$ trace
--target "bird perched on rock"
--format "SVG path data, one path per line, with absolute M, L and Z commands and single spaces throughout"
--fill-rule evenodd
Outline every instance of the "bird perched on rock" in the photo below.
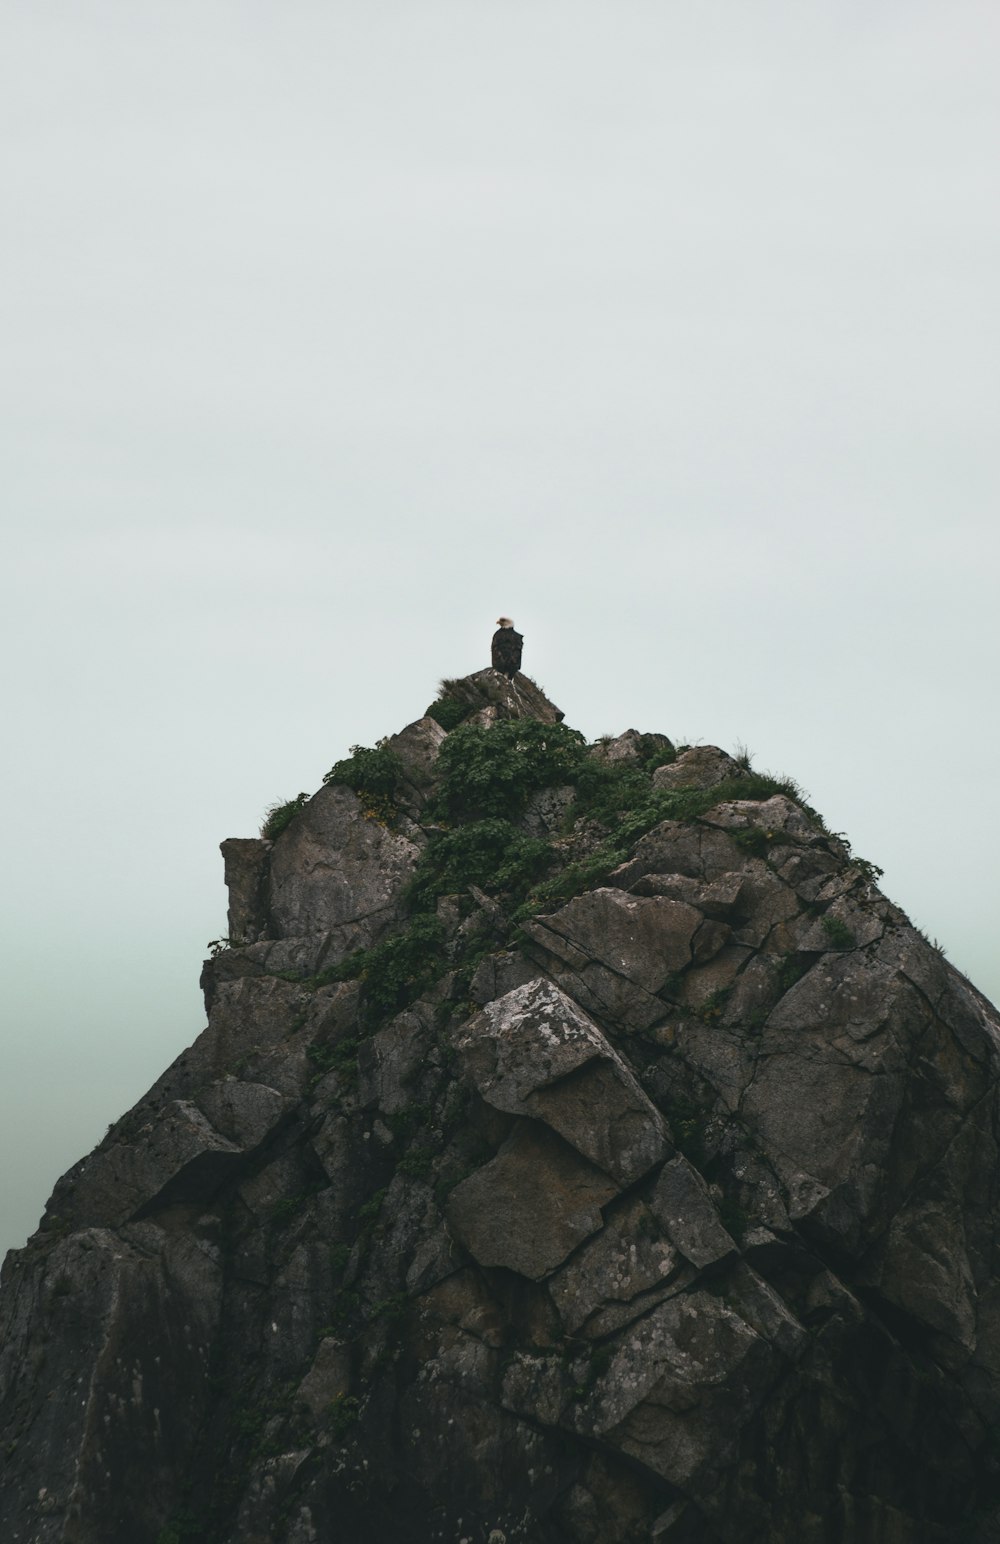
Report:
M 512 679 L 520 668 L 523 644 L 523 636 L 515 631 L 512 619 L 503 616 L 498 619 L 498 627 L 492 639 L 491 651 L 492 667 Z

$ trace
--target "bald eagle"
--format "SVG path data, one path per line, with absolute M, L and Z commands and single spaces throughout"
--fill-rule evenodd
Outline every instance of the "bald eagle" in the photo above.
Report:
M 492 668 L 512 679 L 520 668 L 523 644 L 523 636 L 514 630 L 512 618 L 500 617 L 498 621 L 498 629 L 493 636 L 491 650 Z

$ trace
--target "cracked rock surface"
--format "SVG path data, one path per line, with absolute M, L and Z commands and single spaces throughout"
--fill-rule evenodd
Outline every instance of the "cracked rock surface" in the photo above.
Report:
M 583 877 L 524 906 L 486 876 L 437 898 L 427 939 L 440 968 L 388 947 L 409 937 L 411 882 L 428 852 L 452 838 L 434 803 L 450 732 L 431 713 L 387 742 L 402 766 L 394 819 L 347 786 L 325 785 L 275 839 L 224 842 L 233 946 L 206 964 L 207 1027 L 98 1147 L 59 1181 L 37 1234 L 5 1262 L 0 1300 L 0 1537 L 4 1544 L 834 1544 L 994 1544 L 1000 1536 L 1000 1018 L 877 889 L 872 872 L 791 793 L 757 788 L 748 770 L 712 746 L 675 756 L 667 738 L 628 732 L 589 751 L 603 767 L 645 776 L 664 813 L 617 848 L 564 775 L 528 793 L 503 839 Z M 520 720 L 557 727 L 562 715 L 530 681 L 484 672 L 447 685 L 450 702 L 484 733 Z M 375 995 L 388 969 L 396 998 Z

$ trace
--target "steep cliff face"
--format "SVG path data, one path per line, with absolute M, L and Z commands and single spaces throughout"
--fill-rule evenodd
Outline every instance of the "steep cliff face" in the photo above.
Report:
M 927 943 L 798 795 L 705 746 L 677 754 L 665 737 L 633 733 L 587 748 L 530 682 L 482 673 L 447 686 L 426 717 L 338 766 L 317 794 L 282 811 L 271 839 L 224 842 L 231 942 L 204 969 L 208 1027 L 96 1150 L 60 1180 L 37 1235 L 6 1261 L 0 1299 L 1 1537 L 8 1544 L 459 1544 L 738 1544 L 995 1540 L 1000 1534 L 1000 1283 L 997 1139 L 1000 1026 L 995 1010 Z

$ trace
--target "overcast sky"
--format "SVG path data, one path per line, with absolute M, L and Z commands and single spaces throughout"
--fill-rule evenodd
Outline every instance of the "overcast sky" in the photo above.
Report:
M 633 727 L 753 751 L 758 767 L 795 776 L 834 828 L 885 870 L 884 888 L 990 996 L 999 997 L 997 768 L 998 214 L 1000 15 L 994 0 L 600 0 L 93 1 L 7 0 L 0 53 L 2 478 L 5 840 L 0 1248 L 24 1242 L 57 1175 L 91 1146 L 205 1024 L 197 982 L 206 942 L 226 931 L 220 839 L 256 833 L 267 804 L 317 787 L 332 761 L 421 715 L 440 679 L 484 666 L 495 616 L 509 613 L 526 636 L 525 666 L 588 738 Z

